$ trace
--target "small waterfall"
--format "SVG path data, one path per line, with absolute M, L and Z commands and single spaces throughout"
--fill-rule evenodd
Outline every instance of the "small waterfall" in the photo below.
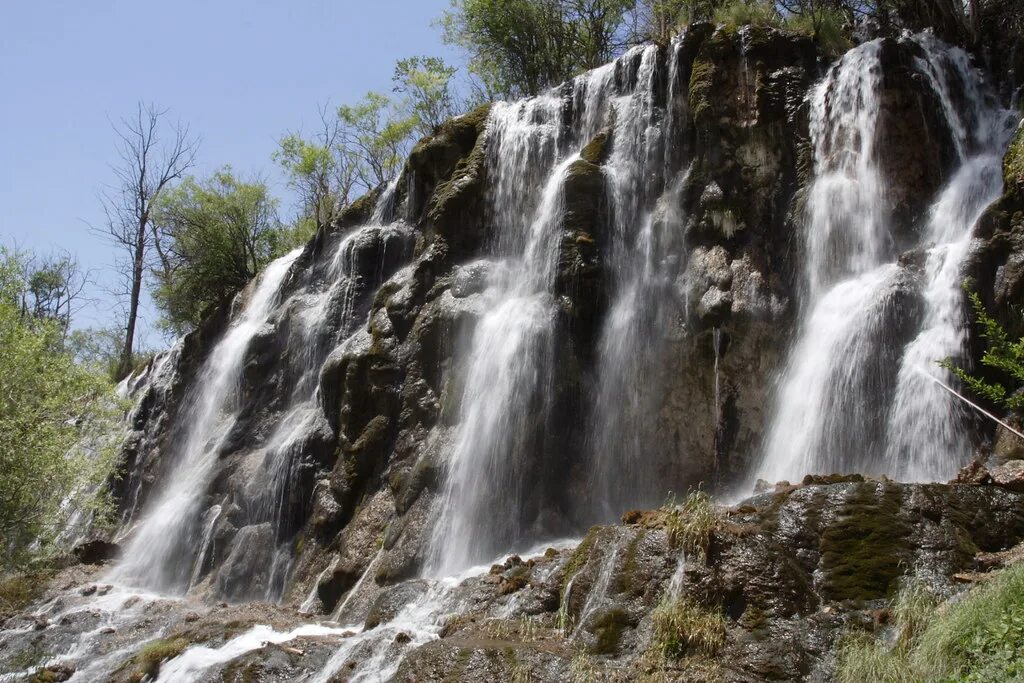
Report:
M 487 127 L 489 176 L 494 179 L 489 203 L 496 229 L 495 252 L 504 259 L 485 297 L 489 304 L 477 325 L 467 361 L 459 424 L 446 465 L 447 475 L 432 539 L 428 572 L 445 575 L 496 553 L 521 539 L 528 530 L 524 506 L 530 453 L 543 451 L 546 388 L 551 378 L 554 307 L 552 292 L 563 209 L 563 186 L 581 147 L 611 122 L 612 158 L 603 166 L 612 214 L 612 246 L 617 295 L 601 343 L 603 417 L 595 422 L 597 452 L 607 453 L 622 442 L 631 445 L 622 455 L 635 459 L 627 464 L 608 462 L 597 466 L 594 481 L 601 489 L 593 498 L 603 517 L 641 491 L 646 495 L 658 488 L 635 462 L 640 452 L 640 430 L 630 428 L 628 437 L 616 433 L 645 411 L 650 399 L 631 369 L 654 368 L 656 353 L 646 354 L 665 321 L 657 289 L 667 283 L 658 258 L 666 216 L 675 216 L 674 207 L 656 213 L 651 209 L 663 185 L 654 171 L 665 164 L 663 133 L 664 108 L 655 100 L 660 82 L 658 46 L 634 47 L 618 61 L 578 77 L 564 96 L 557 90 L 515 104 L 499 103 L 493 107 Z M 544 188 L 536 206 L 522 187 Z M 620 411 L 623 391 L 631 393 L 630 410 Z M 567 128 L 563 113 L 568 103 L 573 114 Z M 672 184 L 674 201 L 683 178 Z M 626 485 L 616 475 L 630 472 Z
M 215 463 L 220 441 L 230 430 L 223 427 L 222 420 L 231 421 L 231 403 L 248 345 L 266 323 L 272 311 L 280 289 L 293 263 L 303 251 L 299 248 L 271 263 L 258 279 L 241 314 L 214 348 L 202 369 L 182 422 L 185 427 L 177 462 L 161 493 L 134 534 L 125 554 L 126 560 L 113 572 L 116 578 L 130 582 L 141 582 L 161 590 L 180 590 L 191 575 L 194 555 L 190 540 L 194 532 L 202 499 Z
M 176 418 L 180 436 L 179 462 L 159 500 L 147 510 L 131 543 L 124 564 L 115 570 L 114 578 L 143 583 L 158 590 L 187 591 L 201 582 L 210 569 L 208 560 L 222 510 L 233 510 L 230 524 L 240 529 L 265 524 L 274 546 L 265 565 L 252 570 L 266 576 L 262 593 L 228 578 L 218 588 L 234 597 L 247 596 L 274 601 L 282 595 L 291 569 L 294 537 L 304 520 L 309 502 L 302 497 L 303 479 L 310 473 L 311 443 L 330 440 L 330 430 L 320 398 L 319 373 L 329 353 L 356 331 L 366 293 L 375 289 L 388 275 L 386 264 L 407 257 L 401 253 L 387 255 L 388 244 L 409 245 L 408 231 L 400 224 L 385 224 L 395 215 L 396 180 L 383 190 L 370 223 L 334 238 L 333 252 L 321 268 L 314 264 L 290 278 L 288 295 L 282 293 L 284 278 L 304 250 L 300 248 L 270 265 L 262 272 L 249 300 L 202 367 L 185 414 Z M 257 429 L 249 424 L 260 397 L 238 397 L 242 370 L 252 338 L 272 335 L 284 350 L 286 360 L 277 379 L 287 390 L 283 400 L 266 407 Z M 217 461 L 227 455 L 244 461 L 234 486 L 217 502 L 209 488 Z M 255 431 L 255 445 L 243 451 L 236 442 L 238 426 Z M 369 271 L 366 256 L 376 250 L 376 266 Z M 197 549 L 190 541 L 200 534 L 203 540 Z M 204 503 L 213 505 L 204 513 Z
M 504 266 L 500 282 L 487 294 L 493 303 L 477 323 L 465 381 L 459 429 L 447 465 L 447 474 L 440 515 L 433 534 L 430 569 L 439 575 L 449 574 L 493 555 L 517 541 L 522 532 L 519 515 L 527 473 L 524 469 L 536 428 L 535 404 L 543 399 L 541 393 L 549 364 L 551 323 L 554 315 L 549 290 L 557 248 L 553 245 L 562 211 L 562 187 L 566 173 L 575 156 L 560 163 L 549 179 L 527 235 L 522 258 Z
M 590 430 L 590 478 L 593 492 L 593 521 L 614 520 L 628 507 L 657 505 L 669 487 L 648 461 L 654 418 L 661 395 L 659 376 L 665 361 L 665 341 L 675 310 L 669 287 L 679 263 L 668 257 L 683 245 L 671 241 L 684 225 L 681 192 L 689 177 L 689 169 L 676 171 L 672 160 L 677 118 L 674 102 L 662 107 L 657 98 L 660 76 L 658 72 L 658 47 L 647 46 L 641 56 L 633 91 L 614 99 L 613 152 L 605 167 L 612 220 L 609 239 L 612 300 L 600 337 L 597 362 L 598 387 Z M 678 69 L 675 45 L 670 54 L 668 84 L 671 97 Z
M 961 407 L 928 376 L 950 381 L 936 361 L 962 353 L 966 334 L 960 281 L 975 222 L 1001 191 L 1000 156 L 1010 134 L 1006 113 L 995 106 L 963 52 L 943 45 L 929 36 L 914 38 L 925 55 L 914 64 L 940 101 L 961 164 L 931 207 L 929 221 L 918 246 L 926 255 L 921 281 L 922 321 L 906 346 L 899 328 L 914 322 L 905 312 L 906 291 L 916 277 L 902 262 L 897 262 L 886 216 L 882 212 L 885 185 L 880 175 L 876 148 L 880 85 L 879 42 L 869 43 L 848 52 L 810 96 L 816 174 L 807 199 L 803 322 L 781 379 L 759 476 L 771 480 L 798 478 L 807 473 L 866 471 L 912 480 L 948 479 L 969 455 L 970 446 Z M 966 105 L 955 106 L 953 93 L 960 93 Z

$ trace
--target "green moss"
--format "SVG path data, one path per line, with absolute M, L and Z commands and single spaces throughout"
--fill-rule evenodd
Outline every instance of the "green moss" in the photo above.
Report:
M 768 625 L 768 616 L 763 609 L 756 605 L 749 605 L 744 611 L 739 620 L 740 625 L 745 629 L 749 631 L 758 631 L 764 628 Z
M 141 681 L 147 678 L 156 680 L 162 663 L 178 656 L 189 646 L 189 641 L 185 637 L 178 636 L 171 638 L 154 640 L 144 645 L 132 658 L 128 665 L 130 669 L 129 680 L 134 681 Z
M 581 152 L 581 158 L 586 161 L 592 164 L 601 164 L 606 160 L 609 152 L 608 145 L 609 135 L 608 131 L 601 131 L 589 142 L 586 145 Z
M 646 530 L 641 529 L 636 533 L 627 546 L 622 569 L 617 578 L 617 592 L 638 596 L 644 593 L 644 585 L 642 579 L 638 572 L 637 553 L 639 547 L 646 536 Z
M 1007 151 L 1003 161 L 1004 183 L 1008 189 L 1024 184 L 1024 127 L 1020 127 L 1017 132 Z
M 905 540 L 910 530 L 898 517 L 901 497 L 900 490 L 894 486 L 867 483 L 856 485 L 841 507 L 836 520 L 824 529 L 820 541 L 821 563 L 824 579 L 824 594 L 831 600 L 867 600 L 885 598 L 904 571 L 904 561 L 909 559 Z
M 595 526 L 590 529 L 585 537 L 575 549 L 566 565 L 562 586 L 562 592 L 563 596 L 566 587 L 572 579 L 582 568 L 586 563 L 589 558 L 592 549 L 601 530 L 601 527 Z
M 703 59 L 693 61 L 689 85 L 689 106 L 693 120 L 699 120 L 710 114 L 712 110 L 711 101 L 711 96 L 713 92 L 716 67 L 712 61 Z
M 595 616 L 591 622 L 589 630 L 596 636 L 596 641 L 591 650 L 591 654 L 613 654 L 617 652 L 623 629 L 631 624 L 629 616 L 622 608 L 609 608 Z

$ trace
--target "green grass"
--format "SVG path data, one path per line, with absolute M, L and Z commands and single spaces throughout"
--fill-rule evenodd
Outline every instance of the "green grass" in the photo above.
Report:
M 1000 573 L 987 583 L 974 587 L 961 599 L 945 608 L 935 608 L 934 598 L 921 588 L 908 588 L 901 592 L 893 608 L 898 637 L 894 643 L 888 644 L 865 633 L 850 634 L 840 643 L 837 676 L 840 683 L 894 683 L 936 681 L 947 683 L 1006 683 L 1024 680 L 1024 565 L 1018 565 Z
M 704 654 L 713 655 L 725 644 L 726 626 L 725 618 L 720 610 L 705 607 L 686 596 L 678 598 L 666 598 L 652 612 L 653 633 L 651 647 L 667 659 L 677 659 L 684 656 Z
M 681 506 L 676 506 L 672 500 L 666 504 L 667 518 L 666 524 L 669 544 L 672 548 L 682 548 L 688 553 L 704 555 L 710 543 L 713 532 L 718 526 L 720 521 L 718 512 L 707 493 L 702 491 L 694 491 L 689 494 Z

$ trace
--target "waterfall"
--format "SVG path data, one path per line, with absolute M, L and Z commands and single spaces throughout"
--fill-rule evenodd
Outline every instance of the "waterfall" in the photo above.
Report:
M 667 326 L 663 290 L 670 280 L 661 266 L 665 226 L 678 227 L 679 192 L 686 175 L 675 176 L 666 193 L 659 171 L 668 169 L 664 101 L 659 102 L 659 47 L 652 45 L 633 48 L 617 61 L 574 79 L 569 96 L 574 119 L 565 131 L 563 96 L 556 90 L 515 104 L 497 103 L 487 126 L 489 175 L 495 182 L 489 201 L 497 235 L 495 248 L 504 259 L 487 293 L 486 312 L 477 323 L 467 360 L 459 424 L 446 464 L 447 475 L 431 543 L 429 572 L 444 576 L 509 547 L 527 533 L 523 514 L 529 475 L 529 453 L 542 450 L 546 394 L 553 360 L 552 335 L 555 312 L 551 289 L 558 255 L 564 181 L 579 157 L 577 150 L 610 123 L 611 156 L 602 167 L 612 219 L 609 229 L 615 300 L 601 336 L 599 358 L 601 384 L 590 439 L 595 457 L 591 472 L 595 493 L 588 517 L 605 518 L 642 498 L 653 500 L 664 494 L 650 468 L 642 466 L 642 434 L 655 394 L 637 376 L 654 377 L 659 359 L 659 333 Z M 543 187 L 539 203 L 534 208 L 522 187 Z M 674 79 L 678 70 L 674 45 L 669 71 Z
M 812 473 L 867 471 L 910 480 L 948 479 L 969 456 L 970 446 L 962 408 L 928 376 L 949 382 L 948 373 L 937 366 L 938 360 L 962 354 L 966 336 L 961 277 L 975 222 L 1001 191 L 1001 153 L 1009 136 L 1008 114 L 994 105 L 964 53 L 925 35 L 914 39 L 926 57 L 915 60 L 915 67 L 937 95 L 960 164 L 935 200 L 916 248 L 926 253 L 921 275 L 897 258 L 882 205 L 886 186 L 879 169 L 877 144 L 880 83 L 879 42 L 867 43 L 847 53 L 812 93 L 810 100 L 815 176 L 808 193 L 804 239 L 803 318 L 776 395 L 775 410 L 758 476 L 772 481 Z M 920 322 L 907 312 L 905 290 L 919 280 Z M 916 325 L 906 343 L 899 328 Z M 953 92 L 960 93 L 965 105 L 955 106 Z
M 562 187 L 568 167 L 577 157 L 573 156 L 559 163 L 546 182 L 541 202 L 521 238 L 525 242 L 522 257 L 505 264 L 498 276 L 500 280 L 487 294 L 490 304 L 477 325 L 467 366 L 458 433 L 449 458 L 440 518 L 435 527 L 430 563 L 431 570 L 441 577 L 463 568 L 514 544 L 521 532 L 518 516 L 527 479 L 524 467 L 535 428 L 534 405 L 540 399 L 550 353 L 553 308 L 549 291 L 557 249 L 553 243 L 562 213 Z
M 613 151 L 605 169 L 612 218 L 609 238 L 612 302 L 600 336 L 597 363 L 598 386 L 590 437 L 590 471 L 596 520 L 614 519 L 627 507 L 655 503 L 664 493 L 657 484 L 659 474 L 645 464 L 645 438 L 650 435 L 651 416 L 655 411 L 657 394 L 655 390 L 657 368 L 663 360 L 663 332 L 667 327 L 667 297 L 660 291 L 669 281 L 662 271 L 664 215 L 656 216 L 652 200 L 657 197 L 666 150 L 662 127 L 665 111 L 655 100 L 658 71 L 658 48 L 652 45 L 643 50 L 633 89 L 614 100 Z
M 308 502 L 301 494 L 312 440 L 326 438 L 330 431 L 320 400 L 319 375 L 327 355 L 354 332 L 361 313 L 358 305 L 359 294 L 376 288 L 384 278 L 388 242 L 408 243 L 408 235 L 401 225 L 387 225 L 395 212 L 396 180 L 384 189 L 369 224 L 339 235 L 322 271 L 312 267 L 293 274 L 288 295 L 282 292 L 285 277 L 304 250 L 299 248 L 267 266 L 240 313 L 208 357 L 193 384 L 184 415 L 178 415 L 177 461 L 158 500 L 147 508 L 130 542 L 124 563 L 114 571 L 114 578 L 153 587 L 158 590 L 187 591 L 203 580 L 219 522 L 234 508 L 230 524 L 245 528 L 268 524 L 273 545 L 267 565 L 253 570 L 267 573 L 263 593 L 252 596 L 274 601 L 282 595 L 291 566 L 292 542 Z M 238 396 L 241 375 L 252 339 L 272 332 L 282 338 L 288 355 L 283 384 L 289 391 L 263 420 L 254 450 L 241 454 L 249 463 L 238 480 L 239 488 L 217 503 L 210 500 L 212 478 L 219 458 L 237 451 L 234 434 L 242 417 L 248 418 L 256 398 Z M 360 273 L 360 250 L 380 247 L 374 272 Z M 251 595 L 250 586 L 224 586 L 235 595 Z M 195 536 L 202 537 L 198 549 L 191 544 Z M 203 504 L 213 504 L 204 513 Z
M 220 441 L 231 430 L 223 425 L 224 421 L 230 422 L 234 416 L 224 414 L 230 408 L 246 351 L 252 339 L 268 321 L 285 277 L 303 249 L 297 249 L 268 265 L 259 278 L 239 316 L 210 353 L 194 385 L 195 389 L 187 406 L 178 460 L 161 493 L 134 534 L 125 554 L 126 561 L 115 570 L 115 577 L 130 582 L 141 582 L 161 590 L 178 590 L 191 575 L 195 552 L 190 543 L 198 520 L 202 499 L 215 463 Z
M 426 573 L 444 577 L 511 547 L 523 534 L 523 506 L 529 480 L 528 457 L 543 440 L 543 420 L 551 360 L 555 303 L 551 293 L 557 259 L 563 206 L 563 185 L 573 163 L 579 159 L 578 149 L 599 131 L 608 108 L 609 90 L 615 82 L 616 64 L 610 64 L 575 79 L 568 97 L 575 110 L 578 129 L 564 131 L 563 115 L 564 97 L 557 89 L 517 103 L 495 103 L 486 128 L 488 177 L 492 179 L 488 197 L 489 213 L 494 224 L 494 253 L 500 260 L 485 295 L 485 312 L 477 323 L 466 359 L 459 422 L 445 465 L 446 475 L 430 542 Z M 539 197 L 522 189 L 531 187 L 543 188 Z

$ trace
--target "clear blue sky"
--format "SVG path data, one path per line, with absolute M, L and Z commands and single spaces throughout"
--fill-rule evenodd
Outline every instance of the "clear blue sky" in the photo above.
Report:
M 289 130 L 313 130 L 318 120 L 318 105 L 354 101 L 371 89 L 388 91 L 395 60 L 421 54 L 441 56 L 458 65 L 460 58 L 442 43 L 433 22 L 449 4 L 449 0 L 0 0 L 0 243 L 46 252 L 54 248 L 71 250 L 101 283 L 109 281 L 113 253 L 101 236 L 89 232 L 88 224 L 101 225 L 103 216 L 97 194 L 113 181 L 110 165 L 116 160 L 111 122 L 131 112 L 139 99 L 166 108 L 201 137 L 198 174 L 229 164 L 240 173 L 263 173 L 289 209 L 287 193 L 269 158 L 280 135 Z M 99 286 L 90 291 L 100 302 L 79 314 L 76 327 L 109 323 L 110 303 Z M 159 336 L 151 330 L 145 341 L 160 346 Z

